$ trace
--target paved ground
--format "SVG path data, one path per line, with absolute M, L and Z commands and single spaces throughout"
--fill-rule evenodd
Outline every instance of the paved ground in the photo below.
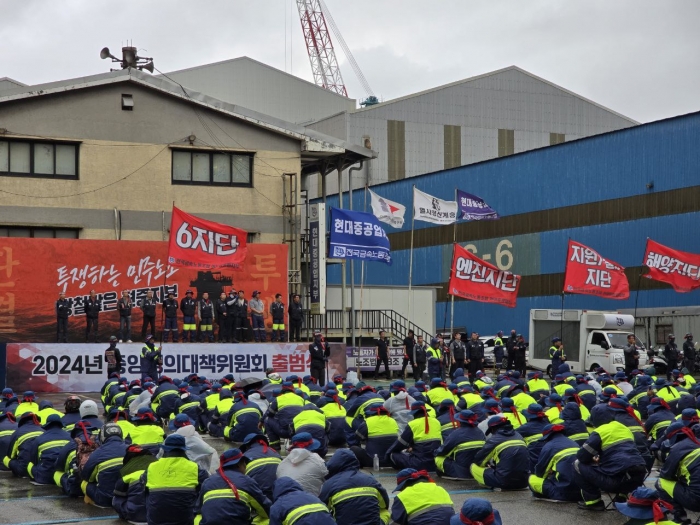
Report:
M 26 479 L 17 480 L 7 473 L 0 473 L 0 524 L 33 525 L 88 522 L 98 525 L 124 524 L 111 509 L 99 509 L 63 495 L 57 487 L 34 486 Z M 555 503 L 539 501 L 532 498 L 529 491 L 501 492 L 480 488 L 473 482 L 456 482 L 435 478 L 451 495 L 457 511 L 468 497 L 488 498 L 501 513 L 505 524 L 542 525 L 573 523 L 580 525 L 616 525 L 625 523 L 625 518 L 615 511 L 600 513 L 577 510 L 576 504 Z M 377 477 L 390 493 L 395 487 L 395 471 L 382 469 L 379 473 L 367 472 Z M 229 446 L 225 441 L 206 437 L 207 441 L 218 450 L 223 451 Z M 62 404 L 66 394 L 42 396 L 42 398 L 52 399 L 57 407 Z M 98 398 L 96 394 L 85 394 L 80 397 Z M 649 484 L 655 481 L 650 477 Z

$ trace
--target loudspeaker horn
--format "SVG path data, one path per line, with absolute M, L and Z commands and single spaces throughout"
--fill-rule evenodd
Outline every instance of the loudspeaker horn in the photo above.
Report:
M 139 69 L 142 70 L 144 69 L 150 72 L 151 73 L 153 73 L 154 69 L 154 65 L 153 61 L 151 61 L 144 64 L 141 66 L 139 66 Z

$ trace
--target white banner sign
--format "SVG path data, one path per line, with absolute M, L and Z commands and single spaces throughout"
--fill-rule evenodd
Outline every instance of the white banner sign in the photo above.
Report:
M 457 219 L 458 205 L 456 201 L 445 201 L 432 196 L 419 190 L 414 187 L 414 219 L 436 224 L 446 225 L 453 224 Z
M 404 225 L 405 206 L 393 201 L 391 201 L 380 196 L 371 190 L 369 190 L 371 198 L 371 205 L 373 213 L 379 220 L 396 228 L 400 228 Z

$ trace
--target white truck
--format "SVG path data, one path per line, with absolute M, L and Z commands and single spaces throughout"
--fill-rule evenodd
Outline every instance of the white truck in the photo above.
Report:
M 554 336 L 562 339 L 566 360 L 574 373 L 589 371 L 601 366 L 611 374 L 624 369 L 624 348 L 627 344 L 627 336 L 634 333 L 634 316 L 608 311 L 534 309 L 530 311 L 529 334 L 529 366 L 544 371 L 550 376 L 557 371 L 552 371 L 549 352 Z M 639 368 L 644 367 L 647 360 L 647 352 L 639 340 Z

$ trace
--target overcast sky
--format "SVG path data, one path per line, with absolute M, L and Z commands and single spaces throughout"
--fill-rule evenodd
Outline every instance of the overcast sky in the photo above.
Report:
M 385 100 L 508 66 L 516 65 L 634 119 L 645 122 L 700 110 L 700 30 L 700 0 L 651 1 L 647 0 L 479 0 L 325 0 L 332 15 L 376 95 Z M 3 0 L 0 26 L 0 77 L 7 76 L 28 84 L 33 84 L 105 72 L 111 64 L 98 58 L 101 47 L 108 46 L 116 56 L 128 38 L 144 55 L 154 57 L 157 68 L 165 72 L 246 55 L 311 81 L 312 77 L 294 0 L 237 0 L 197 1 L 163 0 L 106 2 L 91 0 Z M 336 49 L 350 97 L 360 99 L 366 96 L 341 50 Z

